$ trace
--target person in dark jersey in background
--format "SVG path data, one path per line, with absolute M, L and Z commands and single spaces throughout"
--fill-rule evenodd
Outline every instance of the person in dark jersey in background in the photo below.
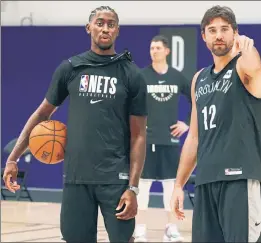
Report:
M 119 19 L 117 13 L 109 7 L 101 6 L 92 11 L 86 29 L 91 38 L 91 50 L 75 56 L 62 62 L 55 72 L 44 101 L 28 120 L 20 136 L 14 149 L 8 158 L 3 178 L 7 187 L 11 192 L 18 188 L 16 181 L 17 171 L 17 160 L 28 146 L 28 139 L 33 127 L 42 121 L 50 119 L 51 116 L 67 97 L 70 98 L 66 149 L 64 164 L 64 183 L 61 213 L 61 230 L 63 238 L 66 242 L 97 242 L 97 219 L 99 206 L 104 219 L 110 242 L 126 242 L 133 241 L 133 234 L 135 226 L 135 216 L 137 212 L 137 202 L 138 186 L 144 163 L 146 148 L 146 118 L 147 114 L 146 85 L 140 70 L 132 61 L 129 52 L 116 54 L 114 45 L 119 32 Z M 8 179 L 12 176 L 13 183 Z
M 180 95 L 185 95 L 190 103 L 191 102 L 190 83 L 182 74 L 181 72 L 168 65 L 167 58 L 170 52 L 169 41 L 165 36 L 157 35 L 152 38 L 150 45 L 150 55 L 153 63 L 143 69 L 143 73 L 146 80 L 147 86 L 148 115 L 147 126 L 147 145 L 146 160 L 140 182 L 140 193 L 138 196 L 138 201 L 139 209 L 137 217 L 137 223 L 135 231 L 135 238 L 137 242 L 143 241 L 147 241 L 146 226 L 145 220 L 147 217 L 149 202 L 149 193 L 153 181 L 161 181 L 163 188 L 163 199 L 164 209 L 166 213 L 166 224 L 163 239 L 164 241 L 177 242 L 183 241 L 183 238 L 179 232 L 173 216 L 171 211 L 170 204 L 172 190 L 175 180 L 178 166 L 180 150 L 180 138 L 189 128 L 185 122 L 178 120 L 179 100 Z
M 261 65 L 260 56 L 254 45 L 254 40 L 244 35 L 239 35 L 235 14 L 229 7 L 214 6 L 206 11 L 201 23 L 202 36 L 213 57 L 213 64 L 200 70 L 194 77 L 192 85 L 192 112 L 190 129 L 182 150 L 176 182 L 173 192 L 172 203 L 173 210 L 179 219 L 183 219 L 185 215 L 183 209 L 184 194 L 182 189 L 196 165 L 197 159 L 197 167 L 195 197 L 192 232 L 192 242 L 255 242 L 260 241 L 261 223 L 261 193 L 260 189 L 261 175 Z

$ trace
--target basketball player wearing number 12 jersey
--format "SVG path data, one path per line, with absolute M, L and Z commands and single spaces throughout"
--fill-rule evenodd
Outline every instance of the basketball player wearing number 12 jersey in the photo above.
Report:
M 214 6 L 206 12 L 201 23 L 202 36 L 213 56 L 214 64 L 203 69 L 195 75 L 192 85 L 192 112 L 190 130 L 183 148 L 172 199 L 172 205 L 177 217 L 181 219 L 185 217 L 183 210 L 183 203 L 184 195 L 182 189 L 197 163 L 196 187 L 195 196 L 195 205 L 193 214 L 192 237 L 192 242 L 256 242 L 260 240 L 261 224 L 261 195 L 260 191 L 261 173 L 261 65 L 260 56 L 254 45 L 254 41 L 246 36 L 239 36 L 235 15 L 231 9 L 227 7 Z

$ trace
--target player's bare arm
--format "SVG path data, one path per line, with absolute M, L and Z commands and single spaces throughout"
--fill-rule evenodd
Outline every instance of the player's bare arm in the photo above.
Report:
M 130 116 L 130 121 L 131 141 L 130 162 L 130 172 L 129 185 L 138 187 L 139 181 L 143 168 L 145 159 L 146 147 L 146 126 L 147 118 L 143 116 Z
M 130 166 L 129 185 L 132 186 L 138 187 L 140 178 L 143 168 L 145 159 L 146 147 L 146 128 L 147 118 L 144 116 L 130 116 L 130 127 L 131 137 L 130 160 Z M 131 190 L 127 190 L 122 196 L 118 206 L 116 210 L 120 210 L 125 203 L 125 209 L 120 213 L 116 214 L 117 219 L 127 220 L 136 216 L 137 212 L 137 208 L 138 208 L 136 195 Z
M 30 117 L 26 123 L 19 137 L 15 146 L 8 159 L 8 161 L 17 161 L 19 158 L 27 148 L 29 143 L 29 137 L 32 130 L 37 124 L 45 120 L 48 120 L 56 109 L 56 107 L 52 105 L 45 99 L 43 101 L 33 114 Z
M 242 35 L 243 36 L 237 36 L 235 40 L 235 44 L 237 49 L 241 52 L 241 57 L 238 59 L 237 68 L 239 75 L 244 85 L 249 92 L 254 96 L 258 98 L 261 98 L 261 62 L 260 55 L 254 45 L 254 40 L 246 36 Z
M 176 180 L 173 192 L 171 203 L 171 207 L 178 219 L 184 219 L 183 204 L 184 197 L 183 188 L 188 179 L 192 173 L 196 165 L 196 159 L 198 144 L 198 127 L 197 114 L 195 98 L 195 84 L 200 71 L 195 74 L 193 78 L 191 87 L 192 107 L 191 117 L 190 124 L 190 128 L 182 149 Z
M 3 179 L 8 190 L 12 192 L 19 189 L 20 188 L 16 186 L 17 172 L 18 173 L 17 165 L 17 161 L 27 148 L 29 143 L 29 137 L 32 130 L 37 124 L 43 121 L 48 120 L 55 111 L 56 107 L 52 105 L 45 99 L 43 101 L 33 114 L 30 117 L 26 123 L 19 137 L 13 150 L 9 156 L 6 163 L 6 167 L 4 172 Z M 13 183 L 10 183 L 10 177 L 12 177 L 12 179 Z
M 189 177 L 193 171 L 196 165 L 196 159 L 198 143 L 198 129 L 197 114 L 195 98 L 195 84 L 198 76 L 200 72 L 197 72 L 193 78 L 193 79 L 191 87 L 192 107 L 190 129 L 187 136 L 183 146 L 179 164 L 179 169 L 178 169 L 176 181 L 175 185 L 180 187 L 183 188 Z

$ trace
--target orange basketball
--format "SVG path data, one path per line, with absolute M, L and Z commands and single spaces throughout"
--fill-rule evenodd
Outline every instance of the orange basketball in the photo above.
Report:
M 29 138 L 29 147 L 31 152 L 36 159 L 43 163 L 48 164 L 55 164 L 61 162 L 64 158 L 66 138 L 66 134 L 67 130 L 66 125 L 61 122 L 53 120 L 47 120 L 49 121 L 44 121 L 35 126 L 32 131 Z

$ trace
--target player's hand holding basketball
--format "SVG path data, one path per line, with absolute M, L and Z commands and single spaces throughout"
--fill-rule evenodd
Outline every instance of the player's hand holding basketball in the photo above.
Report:
M 7 161 L 3 176 L 3 178 L 6 188 L 11 192 L 16 193 L 14 192 L 20 189 L 20 187 L 17 183 L 17 178 L 18 170 L 17 163 L 14 161 Z
M 137 198 L 133 191 L 127 190 L 123 193 L 117 208 L 116 207 L 116 211 L 123 209 L 121 212 L 115 214 L 118 219 L 124 220 L 128 220 L 135 217 L 137 213 L 138 204 L 137 203 Z
M 179 220 L 183 220 L 185 217 L 183 209 L 184 195 L 184 193 L 180 185 L 175 185 L 172 196 L 171 201 L 171 208 L 174 213 Z
M 172 131 L 171 130 L 171 135 L 173 135 L 175 137 L 181 137 L 187 130 L 188 132 L 189 126 L 187 124 L 181 121 L 178 121 L 178 122 L 170 127 L 170 128 Z

